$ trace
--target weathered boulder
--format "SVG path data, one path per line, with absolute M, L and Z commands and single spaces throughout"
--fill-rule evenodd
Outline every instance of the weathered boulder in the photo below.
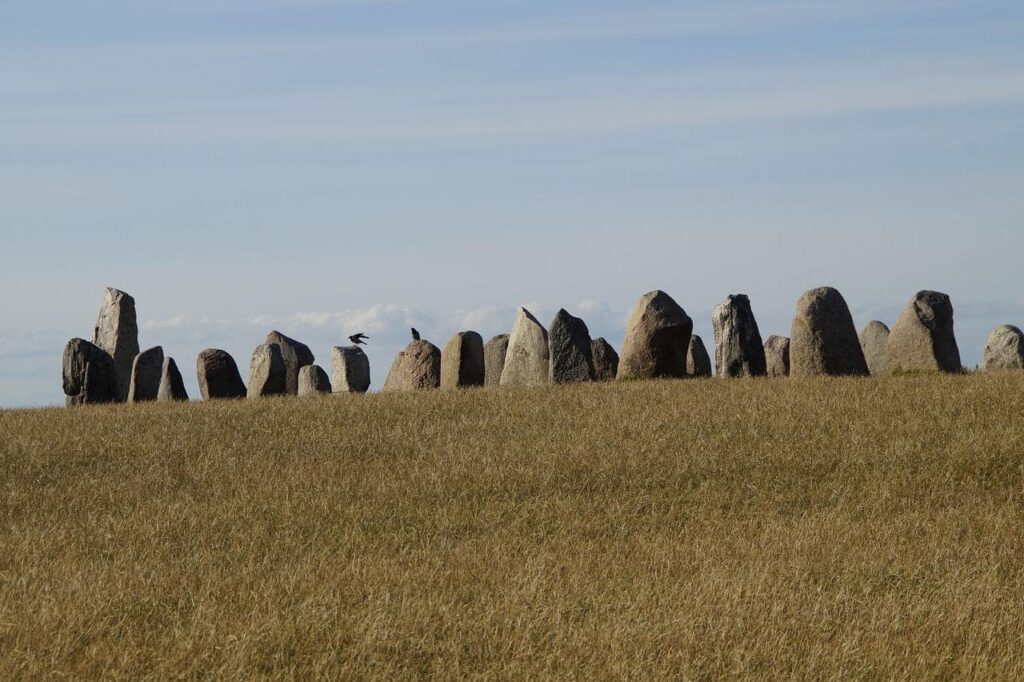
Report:
M 441 378 L 440 385 L 442 389 L 451 389 L 469 387 L 483 386 L 485 381 L 485 365 L 484 344 L 481 335 L 474 331 L 464 331 L 454 335 L 446 345 L 441 354 Z
M 297 395 L 302 396 L 309 396 L 323 394 L 328 394 L 332 392 L 331 384 L 327 374 L 319 365 L 306 365 L 301 368 L 299 372 L 299 378 L 298 391 Z
M 254 398 L 281 395 L 285 395 L 287 391 L 287 369 L 283 356 L 281 346 L 277 344 L 265 344 L 257 347 L 254 351 L 251 359 L 248 392 L 248 398 Z
M 921 291 L 914 296 L 893 325 L 888 342 L 888 370 L 894 373 L 910 371 L 935 371 L 953 373 L 962 371 L 960 355 L 954 333 L 953 307 L 948 295 L 939 292 Z
M 119 400 L 118 393 L 117 373 L 113 360 L 107 352 L 92 343 L 79 338 L 74 338 L 69 341 L 64 350 L 62 365 L 62 384 L 67 406 L 116 402 Z
M 870 321 L 862 330 L 859 335 L 859 340 L 871 376 L 883 376 L 888 374 L 888 343 L 890 335 L 890 330 L 887 325 L 879 321 Z
M 727 296 L 726 300 L 714 307 L 712 318 L 715 342 L 715 365 L 719 378 L 764 376 L 767 372 L 763 341 L 753 314 L 748 296 L 741 294 Z
M 167 356 L 162 363 L 161 377 L 158 390 L 157 401 L 161 402 L 182 401 L 188 401 L 189 399 L 181 374 L 173 358 Z
M 286 393 L 295 396 L 298 392 L 298 378 L 299 372 L 302 368 L 313 364 L 315 360 L 314 356 L 308 346 L 277 331 L 271 331 L 267 336 L 264 343 L 279 345 L 286 369 Z
M 407 391 L 437 389 L 440 385 L 441 351 L 430 342 L 423 340 L 414 340 L 402 351 L 397 355 L 389 371 L 382 391 Z
M 500 384 L 501 377 L 504 367 L 510 336 L 507 334 L 502 334 L 494 337 L 487 342 L 484 347 L 485 381 L 485 386 L 496 386 Z
M 712 377 L 712 362 L 701 337 L 695 334 L 690 337 L 687 353 L 687 362 L 686 375 L 695 378 L 703 378 Z
M 156 346 L 140 353 L 135 357 L 132 368 L 127 402 L 140 402 L 155 401 L 158 395 L 164 362 L 164 353 L 162 347 Z
M 766 375 L 771 378 L 785 378 L 789 376 L 790 372 L 790 339 L 786 337 L 782 337 L 773 335 L 768 338 L 764 345 L 764 349 L 766 361 Z
M 112 288 L 106 288 L 104 296 L 104 300 L 94 330 L 92 342 L 110 355 L 114 362 L 118 385 L 118 401 L 127 401 L 134 358 L 139 354 L 138 330 L 134 298 L 122 291 Z
M 687 368 L 687 354 L 692 333 L 692 321 L 682 308 L 665 292 L 658 290 L 643 295 L 631 315 L 620 355 L 618 379 L 645 379 L 663 377 L 685 377 Z
M 346 347 L 333 347 L 332 352 L 332 390 L 336 393 L 365 393 L 369 388 L 371 381 L 369 359 L 359 346 L 348 346 Z
M 588 327 L 582 319 L 573 316 L 561 308 L 556 314 L 548 330 L 549 359 L 549 373 L 551 382 L 557 384 L 593 381 L 595 373 L 591 340 Z
M 864 376 L 868 374 L 868 370 L 849 308 L 839 291 L 829 286 L 806 291 L 798 301 L 792 329 L 790 352 L 792 377 L 805 377 L 822 375 L 841 376 L 845 375 Z
M 505 361 L 500 381 L 500 385 L 540 385 L 549 383 L 549 352 L 547 331 L 526 308 L 519 308 L 516 320 L 509 338 Z
M 984 351 L 982 368 L 987 371 L 1010 369 L 1024 369 L 1024 333 L 1018 327 L 1010 325 L 1004 325 L 995 329 L 988 338 Z
M 619 362 L 619 357 L 613 346 L 602 337 L 592 340 L 592 354 L 594 369 L 594 381 L 610 381 L 615 379 L 617 374 Z
M 198 381 L 201 395 L 204 400 L 244 398 L 248 394 L 235 361 L 231 355 L 224 350 L 216 349 L 206 349 L 197 356 L 197 369 Z

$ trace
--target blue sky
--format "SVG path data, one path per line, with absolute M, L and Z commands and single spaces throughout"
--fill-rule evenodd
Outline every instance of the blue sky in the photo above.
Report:
M 662 287 L 688 309 L 699 333 L 710 339 L 710 309 L 729 293 L 749 293 L 764 336 L 788 333 L 795 301 L 806 288 L 833 284 L 845 294 L 859 327 L 874 317 L 890 323 L 915 290 L 935 288 L 953 296 L 963 360 L 978 363 L 987 332 L 1002 322 L 1024 325 L 1020 256 L 1024 249 L 1024 6 L 1018 1 L 608 1 L 218 0 L 0 0 L 0 393 L 0 406 L 60 404 L 60 354 L 68 337 L 89 335 L 106 285 L 118 286 L 137 297 L 143 347 L 160 344 L 177 360 L 195 397 L 194 356 L 207 345 L 229 349 L 242 366 L 271 327 L 301 338 L 327 366 L 330 348 L 355 331 L 369 332 L 373 381 L 378 387 L 412 323 L 439 346 L 461 328 L 489 335 L 508 330 L 521 303 L 546 321 L 564 306 L 619 347 L 628 311 L 643 292 Z

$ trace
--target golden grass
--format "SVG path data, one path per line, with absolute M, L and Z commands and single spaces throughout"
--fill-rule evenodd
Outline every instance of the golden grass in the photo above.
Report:
M 0 677 L 74 677 L 593 678 L 716 677 L 1024 678 L 1024 378 L 1023 374 L 857 380 L 641 382 L 533 389 L 110 407 L 0 412 Z

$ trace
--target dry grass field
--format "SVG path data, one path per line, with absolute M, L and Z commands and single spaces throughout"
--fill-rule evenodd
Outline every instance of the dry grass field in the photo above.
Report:
M 418 677 L 541 678 L 1023 678 L 1024 662 L 1024 377 L 1020 374 L 797 381 L 677 381 L 404 395 L 383 395 L 0 412 L 0 678 L 322 677 L 396 679 Z

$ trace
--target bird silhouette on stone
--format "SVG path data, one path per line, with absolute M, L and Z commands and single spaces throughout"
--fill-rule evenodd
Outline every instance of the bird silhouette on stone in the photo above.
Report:
M 348 337 L 351 342 L 356 345 L 366 345 L 365 339 L 370 338 L 363 333 L 358 333 Z
M 411 328 L 412 340 L 417 341 L 421 340 L 421 338 L 420 334 L 415 328 Z

